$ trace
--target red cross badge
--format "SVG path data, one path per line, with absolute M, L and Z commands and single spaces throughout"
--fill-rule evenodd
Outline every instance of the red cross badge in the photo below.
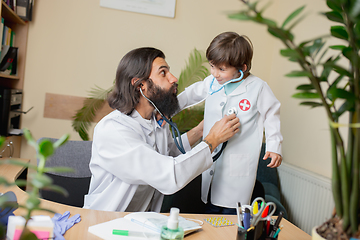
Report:
M 239 106 L 242 111 L 247 111 L 249 110 L 251 106 L 250 102 L 246 99 L 242 99 L 239 103 Z

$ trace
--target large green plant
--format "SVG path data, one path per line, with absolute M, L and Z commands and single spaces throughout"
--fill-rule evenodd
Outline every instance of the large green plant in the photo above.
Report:
M 99 111 L 105 104 L 108 93 L 112 91 L 113 86 L 106 90 L 97 86 L 91 89 L 89 97 L 85 99 L 83 107 L 77 111 L 72 124 L 74 130 L 79 133 L 80 137 L 84 140 L 89 140 L 88 130 L 95 117 L 97 111 Z M 188 61 L 182 70 L 178 79 L 178 93 L 182 92 L 186 87 L 195 82 L 203 79 L 210 74 L 209 70 L 204 65 L 207 61 L 207 60 L 203 53 L 195 49 L 190 54 Z M 203 108 L 199 107 L 196 107 L 191 109 L 187 109 L 174 116 L 173 121 L 177 124 L 180 131 L 185 132 L 197 125 L 203 118 Z
M 360 0 L 327 0 L 326 3 L 329 8 L 328 12 L 322 14 L 334 24 L 330 29 L 330 36 L 317 37 L 307 41 L 296 43 L 293 29 L 301 20 L 300 14 L 303 10 L 304 6 L 297 9 L 290 14 L 281 25 L 270 19 L 263 16 L 266 7 L 259 9 L 257 0 L 253 2 L 242 0 L 246 8 L 237 13 L 229 14 L 229 19 L 246 20 L 265 25 L 269 33 L 281 41 L 285 48 L 280 51 L 281 55 L 298 64 L 300 70 L 294 70 L 285 76 L 290 77 L 305 77 L 310 81 L 306 84 L 299 85 L 296 89 L 299 91 L 292 96 L 304 100 L 301 105 L 313 107 L 323 107 L 326 111 L 331 134 L 332 154 L 332 179 L 333 193 L 336 209 L 336 214 L 342 221 L 342 228 L 349 236 L 359 231 L 359 194 L 360 130 L 360 59 L 359 55 L 360 43 Z M 349 113 L 348 122 L 343 124 L 347 129 L 347 146 L 345 146 L 344 136 L 339 130 L 339 118 L 345 113 Z M 340 39 L 342 44 L 334 46 L 327 46 L 325 41 L 327 37 Z M 345 68 L 339 61 L 345 62 Z
M 0 184 L 7 186 L 17 185 L 18 186 L 27 186 L 32 190 L 28 193 L 28 197 L 26 200 L 25 205 L 19 205 L 16 203 L 8 203 L 5 198 L 0 204 L 1 207 L 19 207 L 25 209 L 26 214 L 23 216 L 26 221 L 20 240 L 37 240 L 36 235 L 29 231 L 26 227 L 34 211 L 38 210 L 42 210 L 54 213 L 51 209 L 45 209 L 40 207 L 39 190 L 41 189 L 54 191 L 63 194 L 67 196 L 67 191 L 59 186 L 52 184 L 52 179 L 44 174 L 48 172 L 70 172 L 74 170 L 67 167 L 45 167 L 45 164 L 48 159 L 55 151 L 59 147 L 66 143 L 69 137 L 67 133 L 54 143 L 47 139 L 43 139 L 38 142 L 34 139 L 32 135 L 28 129 L 24 129 L 24 135 L 27 140 L 28 144 L 32 146 L 36 151 L 39 161 L 38 165 L 23 162 L 9 159 L 7 160 L 0 161 L 0 164 L 9 164 L 18 165 L 33 170 L 33 172 L 28 174 L 28 180 L 19 179 L 12 182 L 7 181 L 4 177 L 0 176 Z M 0 146 L 5 138 L 0 137 Z

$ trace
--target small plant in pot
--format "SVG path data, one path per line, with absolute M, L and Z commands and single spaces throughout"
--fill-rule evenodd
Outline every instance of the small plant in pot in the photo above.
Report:
M 18 179 L 13 182 L 9 182 L 6 178 L 0 176 L 0 184 L 7 186 L 11 186 L 16 185 L 20 187 L 25 186 L 29 187 L 28 196 L 23 205 L 16 202 L 10 202 L 4 199 L 0 203 L 0 207 L 4 209 L 6 207 L 15 209 L 17 208 L 21 208 L 25 209 L 25 216 L 24 214 L 25 222 L 24 229 L 20 237 L 20 240 L 36 240 L 38 239 L 35 234 L 29 231 L 27 224 L 33 215 L 34 211 L 43 210 L 51 213 L 55 213 L 54 210 L 41 208 L 41 204 L 39 190 L 49 190 L 57 192 L 67 196 L 67 191 L 61 187 L 52 184 L 53 180 L 44 173 L 50 172 L 72 172 L 73 169 L 66 167 L 46 167 L 45 163 L 54 152 L 58 148 L 65 144 L 69 138 L 68 134 L 63 135 L 60 139 L 55 142 L 52 142 L 46 138 L 38 142 L 34 139 L 31 133 L 28 129 L 23 129 L 24 135 L 28 144 L 32 146 L 36 151 L 37 157 L 40 160 L 38 165 L 33 164 L 11 159 L 2 160 L 0 164 L 11 164 L 20 166 L 33 170 L 29 174 L 27 180 Z M 0 136 L 0 146 L 3 142 L 4 138 Z M 0 238 L 5 237 L 5 232 L 3 232 Z
M 303 100 L 300 105 L 314 107 L 323 107 L 327 115 L 331 138 L 332 160 L 332 189 L 335 206 L 335 210 L 332 218 L 321 226 L 317 228 L 317 232 L 326 239 L 349 239 L 353 237 L 360 238 L 360 200 L 359 196 L 360 188 L 359 184 L 360 154 L 360 39 L 360 0 L 330 0 L 324 1 L 330 9 L 322 14 L 332 23 L 329 36 L 316 37 L 310 40 L 296 43 L 293 31 L 294 26 L 300 22 L 300 16 L 305 6 L 299 8 L 290 13 L 280 26 L 274 21 L 263 16 L 267 7 L 260 9 L 257 1 L 240 0 L 244 3 L 244 8 L 238 12 L 229 14 L 229 18 L 244 21 L 250 21 L 265 25 L 269 33 L 283 43 L 284 47 L 279 53 L 290 61 L 297 63 L 300 68 L 287 74 L 288 77 L 307 77 L 308 83 L 297 86 L 298 92 L 292 96 Z M 327 46 L 326 42 L 327 38 L 340 39 L 340 45 Z M 348 121 L 341 124 L 339 117 L 348 114 Z M 347 128 L 345 135 L 339 131 L 339 127 Z M 341 63 L 346 62 L 344 67 Z

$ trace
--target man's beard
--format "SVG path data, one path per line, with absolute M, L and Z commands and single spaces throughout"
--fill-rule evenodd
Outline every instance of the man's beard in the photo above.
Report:
M 179 84 L 174 83 L 171 88 L 167 91 L 168 90 L 163 90 L 162 88 L 154 84 L 152 80 L 150 79 L 148 84 L 149 96 L 148 98 L 152 101 L 162 114 L 169 118 L 180 109 L 179 104 L 177 97 L 177 85 Z

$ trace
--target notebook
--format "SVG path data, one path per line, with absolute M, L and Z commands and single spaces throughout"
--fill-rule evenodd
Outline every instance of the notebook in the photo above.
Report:
M 133 240 L 139 240 L 139 237 L 133 238 L 135 237 L 113 235 L 112 232 L 114 229 L 121 230 L 126 230 L 140 232 L 144 233 L 144 239 L 159 239 L 161 230 L 161 227 L 167 224 L 168 216 L 154 212 L 136 212 L 128 214 L 123 218 L 116 219 L 106 222 L 95 225 L 89 227 L 88 231 L 93 234 L 103 239 L 110 240 L 122 239 Z M 179 216 L 179 224 L 184 230 L 185 235 L 201 228 L 200 224 L 195 222 L 191 221 Z M 157 236 L 153 236 L 154 232 L 155 233 L 160 234 Z M 151 233 L 152 236 L 146 235 L 146 233 Z

